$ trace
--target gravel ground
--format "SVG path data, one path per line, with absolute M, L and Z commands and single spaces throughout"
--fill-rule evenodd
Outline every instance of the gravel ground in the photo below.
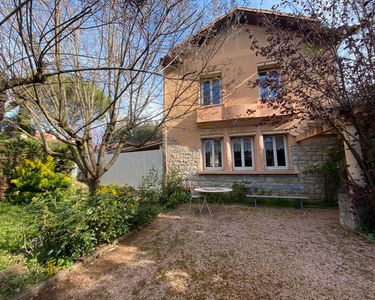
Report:
M 161 216 L 153 223 L 142 230 L 132 235 L 114 249 L 92 263 L 70 273 L 67 279 L 58 281 L 52 287 L 32 299 L 341 299 L 375 299 L 375 243 L 368 242 L 361 237 L 340 227 L 337 209 L 306 209 L 276 208 L 229 206 L 229 214 L 215 215 L 212 219 L 206 214 L 189 214 L 184 206 L 178 210 Z

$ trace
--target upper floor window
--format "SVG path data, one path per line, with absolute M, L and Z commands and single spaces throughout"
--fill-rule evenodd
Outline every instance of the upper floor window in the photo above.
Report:
M 222 169 L 223 167 L 223 150 L 222 139 L 206 139 L 203 141 L 204 161 L 204 165 L 205 169 Z
M 259 83 L 259 87 L 260 95 L 261 99 L 266 100 L 271 100 L 276 98 L 279 94 L 280 90 L 279 91 L 280 85 L 280 77 L 276 69 L 269 69 L 265 70 L 260 70 L 258 71 Z
M 265 163 L 267 169 L 288 169 L 288 158 L 287 139 L 286 135 L 265 135 L 264 138 Z
M 253 138 L 251 137 L 242 137 L 238 138 L 232 138 L 231 140 L 232 148 L 233 168 L 236 169 L 254 169 L 254 163 Z
M 201 81 L 201 86 L 202 104 L 205 105 L 209 105 L 220 104 L 221 102 L 222 93 L 221 84 L 221 79 L 219 78 L 214 78 L 212 79 L 205 79 Z

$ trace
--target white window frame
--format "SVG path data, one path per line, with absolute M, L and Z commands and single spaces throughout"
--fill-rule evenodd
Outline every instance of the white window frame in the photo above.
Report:
M 206 106 L 218 105 L 222 103 L 222 81 L 221 77 L 211 77 L 213 78 L 209 78 L 201 79 L 200 84 L 200 90 L 201 96 L 200 94 L 201 101 L 201 105 Z M 213 101 L 213 81 L 215 80 L 219 80 L 220 82 L 220 101 L 218 104 L 214 104 Z M 208 81 L 209 83 L 210 81 L 210 102 L 209 104 L 205 104 L 204 102 L 203 83 Z
M 254 140 L 253 136 L 235 136 L 231 137 L 231 144 L 232 162 L 232 166 L 233 170 L 255 170 L 254 151 Z M 252 161 L 252 165 L 253 166 L 249 167 L 244 166 L 245 161 L 244 156 L 244 139 L 249 139 L 251 144 L 251 151 Z M 241 142 L 241 162 L 242 166 L 241 167 L 237 167 L 235 166 L 234 151 L 233 140 L 235 139 L 239 139 Z
M 265 74 L 275 71 L 277 71 L 278 68 L 271 68 L 269 69 L 258 69 L 258 78 L 260 81 L 260 77 L 261 73 L 267 73 Z M 258 89 L 259 94 L 259 98 L 267 101 L 271 101 L 275 99 L 275 97 L 272 97 L 262 98 L 262 94 L 261 92 L 262 88 L 260 85 Z M 281 80 L 281 79 L 279 75 L 278 78 L 280 84 Z M 267 92 L 270 94 L 270 91 Z M 267 88 L 268 90 L 270 89 L 268 88 Z
M 271 170 L 284 170 L 289 169 L 289 159 L 288 150 L 289 152 L 288 146 L 288 142 L 287 135 L 283 135 L 278 134 L 274 135 L 265 135 L 263 137 L 264 159 L 264 165 L 266 169 Z M 282 136 L 283 138 L 285 154 L 285 158 L 286 166 L 278 166 L 277 154 L 276 143 L 276 136 Z M 267 166 L 266 151 L 266 149 L 264 139 L 265 136 L 270 137 L 272 137 L 273 152 L 273 156 L 275 164 L 275 166 Z
M 202 140 L 203 150 L 203 166 L 205 170 L 222 170 L 224 169 L 223 150 L 223 138 L 206 138 Z M 221 158 L 222 166 L 220 167 L 210 167 L 206 166 L 206 156 L 205 141 L 213 141 L 215 140 L 219 140 L 220 142 L 221 154 Z M 215 162 L 214 161 L 214 142 L 212 142 L 211 145 L 211 156 L 212 154 L 211 161 Z

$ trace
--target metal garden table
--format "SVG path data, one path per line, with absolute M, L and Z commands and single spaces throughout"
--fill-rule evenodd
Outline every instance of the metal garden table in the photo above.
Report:
M 210 193 L 228 193 L 233 191 L 233 190 L 229 188 L 217 187 L 197 187 L 199 188 L 195 188 L 194 191 L 204 194 L 202 206 L 200 207 L 199 212 L 201 213 L 204 207 L 205 206 L 206 206 L 208 210 L 211 217 L 213 215 L 207 201 L 207 194 Z M 226 213 L 227 211 L 222 199 L 220 199 L 225 211 Z

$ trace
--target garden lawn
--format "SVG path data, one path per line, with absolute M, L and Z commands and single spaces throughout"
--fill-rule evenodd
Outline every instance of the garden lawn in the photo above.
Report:
M 161 216 L 153 223 L 119 243 L 115 248 L 93 262 L 75 270 L 40 291 L 33 299 L 373 299 L 375 292 L 375 243 L 342 228 L 339 223 L 337 209 L 313 209 L 275 208 L 261 207 L 257 208 L 233 205 L 228 207 L 229 213 L 217 215 L 211 218 L 206 214 L 189 214 L 186 206 Z
M 13 205 L 8 203 L 0 202 L 0 299 L 3 298 L 12 293 L 30 285 L 40 280 L 45 277 L 46 273 L 45 269 L 38 264 L 34 259 L 26 260 L 23 249 L 25 235 L 32 236 L 36 230 L 32 225 L 34 216 L 21 205 Z

